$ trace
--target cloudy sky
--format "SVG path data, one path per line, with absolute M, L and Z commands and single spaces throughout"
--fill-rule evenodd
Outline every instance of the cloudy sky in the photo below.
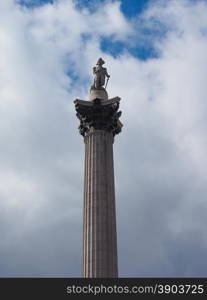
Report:
M 82 264 L 83 167 L 84 157 L 84 142 L 78 131 L 78 121 L 75 115 L 73 99 L 88 99 L 88 91 L 93 79 L 91 70 L 99 57 L 103 58 L 111 76 L 108 86 L 109 97 L 121 96 L 123 132 L 116 137 L 114 147 L 118 238 L 119 272 L 120 277 L 207 276 L 207 112 L 207 1 L 203 0 L 157 0 L 88 1 L 78 0 L 0 0 L 0 7 L 0 276 L 49 276 L 80 277 Z

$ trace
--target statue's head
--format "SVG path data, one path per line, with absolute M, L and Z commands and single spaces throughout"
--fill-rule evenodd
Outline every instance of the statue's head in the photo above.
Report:
M 99 58 L 97 62 L 97 65 L 102 65 L 106 62 L 101 58 Z

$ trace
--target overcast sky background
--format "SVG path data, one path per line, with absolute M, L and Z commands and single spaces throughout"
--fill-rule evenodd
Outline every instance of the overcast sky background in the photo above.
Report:
M 84 142 L 78 131 L 78 121 L 75 115 L 73 99 L 88 99 L 88 91 L 93 79 L 92 68 L 99 57 L 103 58 L 111 76 L 108 86 L 109 97 L 121 96 L 123 132 L 116 136 L 114 145 L 118 240 L 119 277 L 165 276 L 207 276 L 207 126 L 207 1 L 198 0 L 140 1 L 127 0 L 117 1 L 84 1 L 60 0 L 56 1 L 30 0 L 19 1 L 11 0 L 0 0 L 0 7 L 0 276 L 52 276 L 80 277 L 82 265 L 82 231 Z

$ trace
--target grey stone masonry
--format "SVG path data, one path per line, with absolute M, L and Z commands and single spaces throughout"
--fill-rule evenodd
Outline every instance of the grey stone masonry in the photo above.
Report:
M 74 100 L 77 116 L 80 121 L 79 131 L 84 138 L 85 146 L 85 164 L 84 187 L 84 210 L 83 233 L 83 277 L 99 277 L 103 278 L 118 277 L 117 246 L 116 217 L 115 198 L 113 148 L 114 136 L 121 131 L 122 125 L 119 119 L 121 112 L 118 112 L 120 99 L 121 98 L 117 97 L 112 99 L 106 100 L 95 99 L 94 101 Z

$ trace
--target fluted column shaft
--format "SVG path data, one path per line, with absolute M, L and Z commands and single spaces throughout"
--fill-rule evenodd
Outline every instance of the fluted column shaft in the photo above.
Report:
M 116 224 L 115 197 L 114 177 L 113 154 L 113 136 L 112 132 L 104 130 L 98 130 L 91 127 L 89 132 L 84 136 L 85 148 L 85 165 L 84 188 L 84 206 L 83 251 L 83 277 L 118 277 Z
M 121 111 L 119 111 L 119 106 L 120 98 L 116 97 L 109 99 L 102 99 L 98 97 L 91 101 L 87 101 L 78 99 L 74 100 L 76 112 L 76 115 L 80 121 L 79 130 L 80 134 L 84 137 L 85 147 L 85 165 L 84 188 L 84 207 L 83 242 L 83 277 L 103 277 L 107 278 L 112 277 L 118 277 L 117 248 L 116 223 L 115 198 L 114 176 L 113 155 L 113 146 L 114 136 L 120 133 L 123 126 L 119 119 L 121 115 Z M 100 93 L 101 90 L 96 89 L 96 93 Z

